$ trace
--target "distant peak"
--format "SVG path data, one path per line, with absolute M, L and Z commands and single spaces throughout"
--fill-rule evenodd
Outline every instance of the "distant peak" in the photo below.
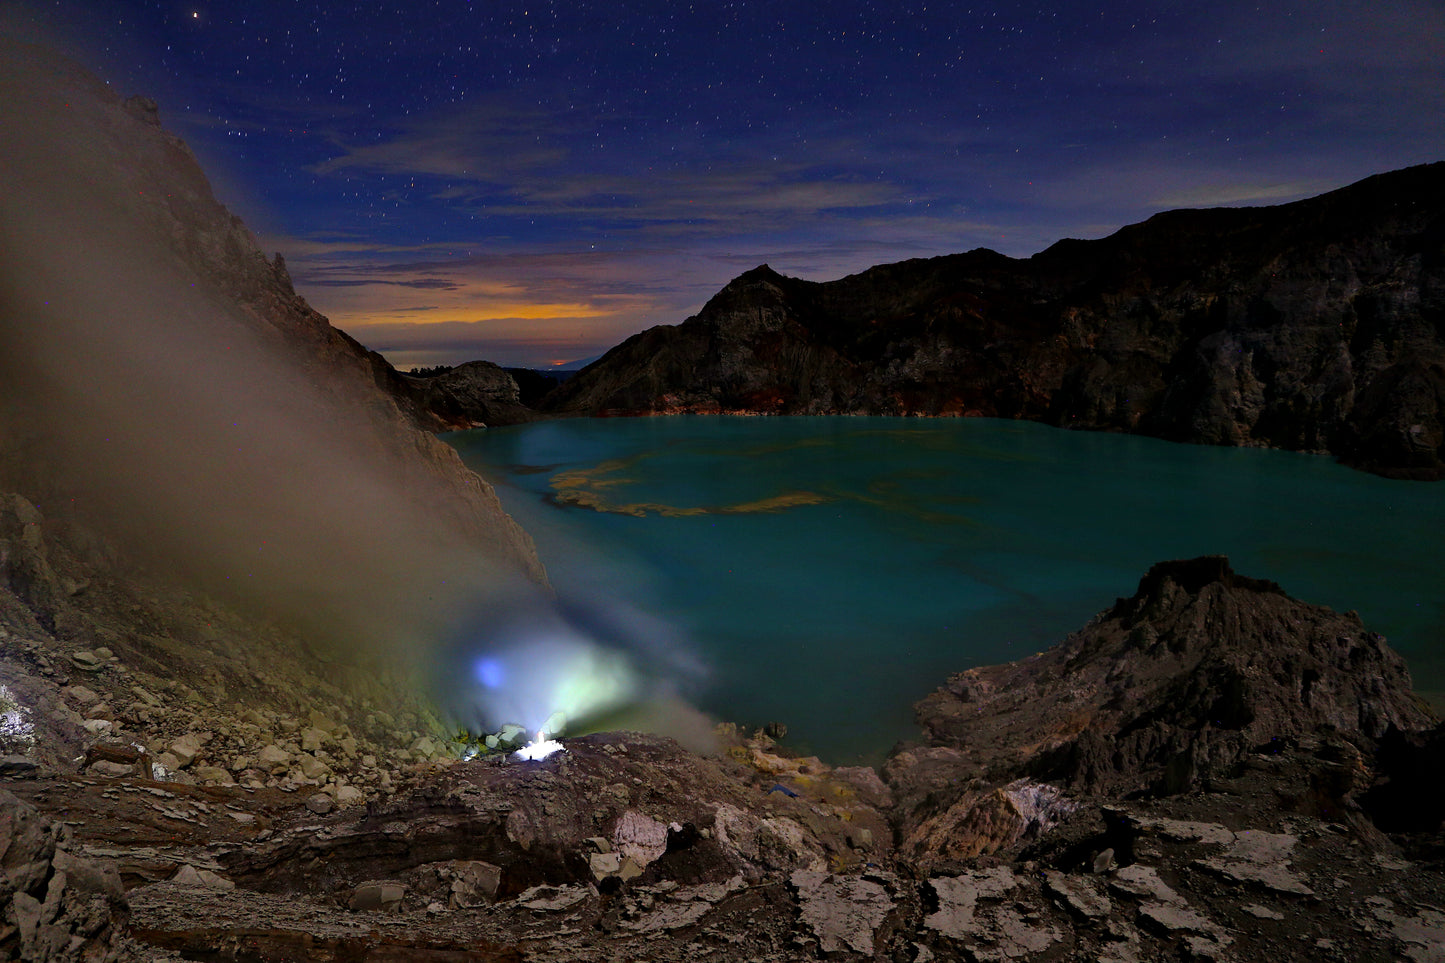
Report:
M 751 280 L 762 279 L 769 280 L 783 277 L 779 273 L 773 270 L 766 262 L 757 267 L 741 274 L 736 280 Z

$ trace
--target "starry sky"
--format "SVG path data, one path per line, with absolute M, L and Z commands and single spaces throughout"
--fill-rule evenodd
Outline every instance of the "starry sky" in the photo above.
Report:
M 1339 187 L 1368 175 L 1445 157 L 1445 4 L 1437 0 L 1315 0 L 1063 3 L 770 0 L 763 2 L 448 0 L 384 3 L 0 0 L 0 29 L 58 44 L 126 95 L 141 92 L 159 101 L 162 121 L 195 149 L 222 200 L 287 261 L 299 292 L 338 325 L 403 369 L 477 359 L 536 368 L 591 357 L 651 324 L 680 322 L 735 275 L 765 261 L 784 274 L 826 281 L 878 263 L 984 247 L 1025 257 L 1064 237 L 1099 237 L 1165 208 L 1283 202 Z

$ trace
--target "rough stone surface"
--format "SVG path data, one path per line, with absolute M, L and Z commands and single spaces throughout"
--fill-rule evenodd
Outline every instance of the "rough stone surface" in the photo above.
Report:
M 723 963 L 806 958 L 1141 961 L 1178 958 L 1223 960 L 1430 959 L 1438 943 L 1445 889 L 1423 834 L 1387 840 L 1356 801 L 1375 779 L 1365 767 L 1414 766 L 1417 756 L 1377 757 L 1369 736 L 1304 719 L 1295 736 L 1213 761 L 1201 755 L 1193 790 L 1177 794 L 1160 782 L 1121 796 L 1073 791 L 1024 777 L 1032 754 L 998 755 L 983 775 L 966 768 L 987 741 L 905 748 L 894 757 L 886 794 L 894 827 L 917 826 L 956 805 L 950 790 L 1041 812 L 1062 801 L 1058 817 L 982 856 L 947 856 L 893 843 L 889 822 L 856 788 L 872 781 L 813 760 L 787 760 L 775 744 L 741 737 L 720 757 L 700 758 L 661 738 L 616 732 L 568 739 L 568 752 L 538 764 L 515 765 L 503 756 L 462 764 L 414 763 L 366 784 L 367 806 L 316 814 L 306 806 L 315 793 L 283 774 L 242 769 L 235 788 L 18 768 L 14 788 L 73 821 L 80 857 L 111 869 L 130 887 L 132 956 L 168 951 L 195 957 L 228 940 L 245 939 L 258 954 L 287 959 L 301 944 L 330 954 L 467 952 L 480 959 L 690 960 L 706 944 Z M 308 711 L 250 713 L 231 721 L 190 700 L 160 745 L 193 730 L 214 732 L 207 752 L 238 753 L 232 732 L 244 733 L 248 754 L 293 743 L 307 727 Z M 13 900 L 17 921 L 41 926 L 44 891 Z M 1257 713 L 1285 703 L 1267 688 L 1249 690 L 1246 704 Z M 780 766 L 798 772 L 797 797 L 771 792 Z M 346 777 L 362 779 L 381 747 L 367 742 Z M 392 743 L 412 757 L 423 736 L 409 731 Z M 1173 609 L 1164 605 L 1135 624 L 1167 625 Z M 1399 684 L 1385 675 L 1378 699 L 1389 706 Z M 1390 814 L 1390 797 L 1381 795 L 1370 812 Z M 1051 664 L 1043 656 L 1029 663 L 1041 678 Z M 399 727 L 374 709 L 381 732 Z M 1072 664 L 1082 678 L 1092 671 L 1086 657 Z M 1325 616 L 1305 607 L 1300 625 Z
M 112 963 L 120 958 L 129 910 L 120 878 L 110 866 L 97 865 L 59 847 L 60 829 L 32 806 L 0 788 L 0 958 L 54 963 Z
M 1082 919 L 1100 919 L 1108 916 L 1113 907 L 1097 879 L 1086 876 L 1072 877 L 1058 871 L 1048 871 L 1045 875 L 1047 892 L 1059 901 L 1073 914 Z
M 399 907 L 405 895 L 406 889 L 403 884 L 390 881 L 368 881 L 358 885 L 349 902 L 349 908 L 355 911 L 394 911 Z
M 1113 876 L 1109 883 L 1110 888 L 1120 893 L 1153 900 L 1163 904 L 1179 904 L 1183 902 L 1179 894 L 1160 878 L 1157 868 L 1138 864 L 1133 864 L 1121 868 Z
M 1294 739 L 1323 725 L 1377 740 L 1392 727 L 1411 732 L 1432 727 L 1431 717 L 1412 696 L 1405 663 L 1351 613 L 1339 614 L 1290 599 L 1278 585 L 1236 575 L 1222 556 L 1155 565 L 1130 599 L 1123 599 L 1062 644 L 1023 662 L 962 672 L 917 706 L 919 722 L 932 741 L 969 750 L 951 769 L 953 778 L 1002 766 L 1033 773 L 1067 789 L 1094 791 L 1177 791 L 1197 786 L 1203 769 L 1231 764 L 1271 741 Z
M 923 925 L 965 949 L 973 959 L 994 960 L 1025 958 L 1048 950 L 1063 938 L 1063 930 L 1042 920 L 1031 910 L 1027 918 L 1018 910 L 1016 891 L 1022 886 L 1033 887 L 1005 866 L 987 870 L 931 879 L 928 883 L 938 901 L 938 909 L 924 919 Z
M 628 810 L 621 815 L 612 833 L 611 842 L 617 853 L 631 858 L 640 866 L 647 866 L 666 852 L 669 831 L 668 826 L 635 810 Z
M 1295 836 L 1257 831 L 1247 831 L 1234 836 L 1226 853 L 1219 857 L 1200 860 L 1199 865 L 1217 872 L 1231 880 L 1254 883 L 1279 892 L 1313 896 L 1313 890 L 1302 882 L 1289 868 L 1289 857 L 1299 840 Z
M 511 373 L 490 362 L 475 361 L 453 367 L 450 371 L 428 377 L 402 376 L 408 390 L 417 397 L 430 414 L 452 428 L 471 428 L 517 424 L 537 419 L 537 413 L 522 404 L 518 382 Z
M 801 905 L 801 919 L 813 930 L 824 953 L 835 953 L 845 951 L 867 955 L 874 954 L 874 935 L 894 905 L 884 886 L 872 881 L 811 870 L 798 870 L 791 874 L 790 881 L 797 892 Z
M 453 876 L 449 891 L 450 905 L 454 908 L 468 908 L 484 905 L 495 896 L 500 885 L 502 871 L 500 867 L 483 860 L 455 861 L 452 871 Z

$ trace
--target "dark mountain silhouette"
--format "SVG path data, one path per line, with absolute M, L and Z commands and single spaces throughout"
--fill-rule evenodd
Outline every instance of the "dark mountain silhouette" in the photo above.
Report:
M 681 325 L 654 327 L 627 340 L 549 395 L 541 405 L 552 413 L 590 415 L 710 412 L 801 414 L 973 415 L 1030 419 L 1067 427 L 1134 432 L 1180 441 L 1333 452 L 1354 466 L 1397 477 L 1441 478 L 1445 467 L 1445 162 L 1382 174 L 1318 197 L 1273 207 L 1171 211 L 1096 241 L 1064 240 L 1025 260 L 986 250 L 886 265 L 822 284 L 782 276 L 765 265 L 739 276 Z

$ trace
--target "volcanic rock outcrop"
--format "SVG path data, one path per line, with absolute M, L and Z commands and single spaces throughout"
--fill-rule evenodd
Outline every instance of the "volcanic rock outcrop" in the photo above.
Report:
M 765 265 L 739 276 L 681 325 L 654 327 L 627 340 L 543 400 L 545 410 L 566 414 L 708 413 L 977 415 L 1036 420 L 1067 427 L 1135 432 L 1181 441 L 1332 452 L 1360 468 L 1399 477 L 1441 478 L 1445 465 L 1445 162 L 1386 173 L 1315 198 L 1275 207 L 1171 211 L 1096 241 L 1064 240 L 1025 260 L 985 250 L 885 265 L 826 284 L 784 277 Z
M 66 835 L 64 828 L 40 814 L 35 808 L 0 788 L 0 953 L 5 959 L 87 963 L 111 963 L 119 958 L 129 911 L 120 877 L 111 866 L 75 857 L 62 842 Z
M 11 202 L 0 220 L 0 334 L 5 447 L 0 457 L 0 488 L 22 492 L 55 520 L 94 508 L 97 515 L 115 507 L 96 494 L 153 488 L 151 499 L 133 493 L 133 501 L 164 501 L 171 488 L 213 486 L 209 498 L 219 514 L 238 490 L 261 481 L 244 451 L 330 488 L 339 511 L 358 511 L 371 479 L 332 478 L 350 469 L 343 458 L 367 464 L 443 527 L 537 578 L 542 573 L 529 539 L 507 518 L 489 487 L 463 466 L 453 449 L 415 426 L 443 427 L 416 401 L 407 381 L 380 357 L 335 328 L 296 295 L 281 257 L 267 260 L 244 225 L 218 203 L 188 147 L 158 124 L 155 105 L 139 97 L 125 101 L 80 67 L 39 48 L 6 39 L 0 47 L 0 72 L 7 94 L 0 106 L 0 129 L 7 145 L 2 168 Z M 218 451 L 233 454 L 215 479 L 200 462 L 221 460 Z M 129 513 L 144 515 L 144 505 L 128 504 Z
M 963 671 L 917 705 L 917 717 L 930 747 L 903 751 L 889 761 L 888 776 L 909 814 L 903 825 L 904 847 L 926 859 L 975 853 L 962 848 L 1003 809 L 1006 825 L 1058 822 L 1068 805 L 1053 797 L 1022 799 L 1004 783 L 1021 779 L 1061 787 L 1056 796 L 1175 795 L 1196 790 L 1249 759 L 1328 736 L 1339 741 L 1342 760 L 1360 768 L 1333 790 L 1336 799 L 1365 788 L 1363 756 L 1380 740 L 1430 730 L 1435 719 L 1412 691 L 1404 662 L 1352 612 L 1341 614 L 1289 598 L 1276 584 L 1236 575 L 1223 556 L 1157 564 L 1141 581 L 1138 590 L 1057 646 L 1020 662 Z
M 768 735 L 721 732 L 727 751 L 700 757 L 659 736 L 612 732 L 565 740 L 566 751 L 534 763 L 497 755 L 464 763 L 435 751 L 348 798 L 310 790 L 303 775 L 272 785 L 197 784 L 191 758 L 183 781 L 157 781 L 93 752 L 80 773 L 63 757 L 46 766 L 23 754 L 0 759 L 16 814 L 3 893 L 15 893 L 12 922 L 41 906 L 49 933 L 74 933 L 87 959 L 178 954 L 185 958 L 675 961 L 912 960 L 1438 960 L 1445 946 L 1440 808 L 1421 803 L 1445 732 L 1413 699 L 1400 660 L 1354 618 L 1290 599 L 1274 585 L 1234 574 L 1222 558 L 1158 564 L 1137 591 L 1053 649 L 1017 663 L 963 672 L 918 705 L 928 742 L 896 750 L 883 773 L 789 757 Z M 286 727 L 258 714 L 255 725 L 212 721 L 214 738 L 152 740 L 152 752 L 205 756 L 208 744 L 239 737 L 250 750 Z M 120 665 L 98 671 L 69 662 L 97 698 L 119 701 Z M 299 739 L 340 767 L 339 737 L 319 719 Z M 64 843 L 47 870 L 21 851 L 47 833 Z M 40 684 L 25 690 L 35 716 L 51 711 Z M 32 932 L 0 926 L 0 942 Z M 68 825 L 57 834 L 43 813 Z
M 513 374 L 490 362 L 474 361 L 451 368 L 443 373 L 422 377 L 400 374 L 408 394 L 414 397 L 420 410 L 450 428 L 463 429 L 514 424 L 535 420 L 541 416 L 522 403 L 520 386 Z
M 1290 740 L 1322 728 L 1379 739 L 1393 729 L 1412 732 L 1429 726 L 1429 715 L 1412 692 L 1404 661 L 1352 613 L 1339 614 L 1289 598 L 1278 585 L 1234 574 L 1226 559 L 1218 556 L 1154 565 L 1131 598 L 1121 600 L 1065 642 L 1022 662 L 963 671 L 918 705 L 918 720 L 930 743 L 962 750 L 977 775 L 1002 769 L 1093 792 L 1122 794 L 1144 789 L 1182 792 L 1196 786 L 1202 769 L 1226 767 L 1273 740 Z

